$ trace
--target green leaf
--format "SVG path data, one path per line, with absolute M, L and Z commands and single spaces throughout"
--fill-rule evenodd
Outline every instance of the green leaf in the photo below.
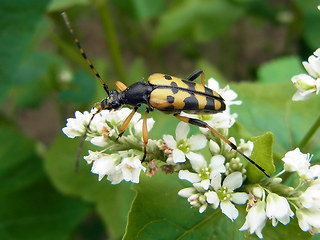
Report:
M 74 74 L 73 81 L 73 85 L 69 88 L 60 92 L 59 99 L 60 101 L 65 102 L 82 103 L 84 104 L 90 102 L 93 98 L 95 94 L 95 90 L 96 84 L 98 84 L 88 73 L 82 70 L 82 71 L 77 72 Z
M 245 127 L 247 131 L 256 136 L 260 135 L 267 131 L 274 133 L 274 151 L 283 155 L 287 152 L 294 149 L 298 145 L 318 116 L 320 100 L 320 98 L 316 96 L 307 101 L 293 102 L 291 99 L 296 89 L 290 81 L 286 83 L 259 84 L 255 83 L 243 83 L 230 87 L 233 89 L 239 94 L 238 98 L 242 100 L 242 105 L 238 106 L 232 106 L 232 111 L 238 113 L 238 117 L 237 120 Z M 305 150 L 314 154 L 320 154 L 320 147 L 315 140 L 310 142 L 310 148 Z
M 163 239 L 233 239 L 241 240 L 249 239 L 259 239 L 254 235 L 250 235 L 245 231 L 243 232 L 239 231 L 245 220 L 245 205 L 235 207 L 239 210 L 239 217 L 233 222 L 224 215 L 219 208 L 213 210 L 209 205 L 204 213 L 200 214 L 197 208 L 191 208 L 187 200 L 177 195 L 178 191 L 185 187 L 189 187 L 192 185 L 181 184 L 176 175 L 165 175 L 160 173 L 150 178 L 141 176 L 139 185 L 133 185 L 136 192 L 136 196 L 130 210 L 124 240 Z M 310 234 L 303 232 L 298 226 L 296 218 L 286 226 L 279 224 L 275 229 L 269 221 L 262 232 L 265 238 L 277 240 L 286 239 L 310 239 Z
M 124 182 L 115 186 L 111 185 L 110 182 L 104 179 L 100 183 L 98 180 L 98 176 L 90 173 L 91 166 L 84 164 L 84 160 L 81 160 L 80 164 L 79 171 L 75 173 L 75 164 L 78 142 L 67 138 L 67 137 L 61 134 L 57 138 L 52 145 L 45 160 L 45 167 L 55 187 L 64 194 L 69 195 L 77 196 L 90 203 L 94 204 L 95 208 L 102 219 L 109 235 L 110 239 L 119 239 L 124 233 L 127 215 L 134 193 L 129 189 L 131 184 Z
M 158 44 L 164 44 L 181 39 L 187 39 L 202 42 L 207 41 L 213 37 L 222 34 L 229 28 L 231 24 L 243 14 L 243 9 L 238 5 L 234 5 L 228 1 L 221 0 L 213 1 L 202 0 L 198 1 L 188 0 L 183 0 L 180 4 L 176 4 L 162 15 L 153 40 Z
M 291 56 L 289 57 L 283 57 L 264 64 L 258 70 L 258 81 L 261 82 L 289 82 L 292 77 L 292 76 L 300 74 L 305 72 L 304 68 L 302 66 L 301 60 L 296 56 Z
M 273 161 L 273 134 L 270 132 L 268 132 L 263 135 L 249 139 L 254 143 L 254 147 L 251 158 L 260 166 L 265 170 L 267 174 L 271 174 L 275 172 L 275 167 Z M 251 183 L 255 183 L 265 177 L 264 173 L 261 172 L 257 167 L 252 164 L 250 164 L 247 168 L 247 175 L 248 179 Z
M 0 83 L 1 89 L 0 94 L 0 102 L 1 104 L 13 82 L 13 76 L 17 68 L 27 54 L 30 49 L 32 37 L 38 23 L 41 21 L 42 15 L 49 0 L 12 1 L 8 0 L 0 0 L 0 13 L 1 17 L 0 26 L 1 31 L 0 38 Z
M 229 239 L 236 235 L 244 235 L 238 231 L 238 227 L 222 214 L 220 210 L 214 210 L 209 208 L 201 215 L 196 208 L 191 208 L 186 199 L 179 197 L 177 193 L 183 186 L 177 182 L 177 175 L 171 175 L 157 174 L 151 178 L 141 177 L 141 182 L 133 187 L 137 193 L 131 208 L 129 215 L 126 233 L 123 239 L 150 239 L 152 236 L 152 239 Z
M 64 197 L 55 191 L 51 184 L 46 177 L 45 173 L 42 168 L 42 162 L 35 152 L 35 146 L 34 142 L 24 136 L 16 129 L 12 125 L 0 124 L 0 160 L 0 204 L 3 206 L 0 212 L 0 239 L 47 239 L 49 235 L 53 239 L 70 239 L 72 233 L 77 226 L 88 212 L 88 207 L 82 203 L 78 201 Z
M 33 52 L 32 54 L 25 58 L 24 62 L 18 67 L 15 73 L 15 85 L 13 88 L 13 96 L 15 99 L 17 105 L 23 107 L 33 107 L 39 105 L 48 95 L 48 94 L 54 90 L 58 80 L 58 76 L 63 68 L 65 68 L 63 65 L 63 60 L 56 56 L 50 54 L 37 52 Z

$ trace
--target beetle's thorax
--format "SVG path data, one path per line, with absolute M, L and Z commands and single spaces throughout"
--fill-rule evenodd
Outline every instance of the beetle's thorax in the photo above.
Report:
M 151 93 L 153 89 L 153 87 L 149 85 L 149 84 L 142 81 L 140 82 L 135 83 L 127 88 L 123 91 L 119 92 L 115 91 L 110 91 L 109 96 L 101 102 L 101 108 L 104 109 L 112 110 L 112 109 L 116 110 L 120 108 L 120 107 L 124 105 L 137 106 L 143 104 L 148 104 L 149 98 Z

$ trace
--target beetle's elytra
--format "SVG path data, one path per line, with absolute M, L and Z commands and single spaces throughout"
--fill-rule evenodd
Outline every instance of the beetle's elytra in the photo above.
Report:
M 204 75 L 203 70 L 198 70 L 191 74 L 186 80 L 166 74 L 157 73 L 150 75 L 147 82 L 141 81 L 135 83 L 128 87 L 120 82 L 116 82 L 118 89 L 109 91 L 108 86 L 102 79 L 86 55 L 84 50 L 81 46 L 69 22 L 67 15 L 64 11 L 62 15 L 67 27 L 80 51 L 81 54 L 103 86 L 108 96 L 98 105 L 96 113 L 92 117 L 87 127 L 85 136 L 89 128 L 92 120 L 96 114 L 105 109 L 110 110 L 115 110 L 120 108 L 124 105 L 128 105 L 133 107 L 132 111 L 122 124 L 118 138 L 122 136 L 125 130 L 135 113 L 142 104 L 146 105 L 146 111 L 143 118 L 143 132 L 142 130 L 143 139 L 144 155 L 141 161 L 144 161 L 147 155 L 146 147 L 148 142 L 147 120 L 147 116 L 150 111 L 157 110 L 168 114 L 172 114 L 180 120 L 190 124 L 209 129 L 224 141 L 234 150 L 243 156 L 260 170 L 267 176 L 269 176 L 264 169 L 240 151 L 239 151 L 235 145 L 209 125 L 201 120 L 187 117 L 179 115 L 182 111 L 187 113 L 198 114 L 212 114 L 224 111 L 226 107 L 224 100 L 218 93 L 210 89 L 205 86 Z M 193 81 L 201 75 L 202 84 L 198 84 Z

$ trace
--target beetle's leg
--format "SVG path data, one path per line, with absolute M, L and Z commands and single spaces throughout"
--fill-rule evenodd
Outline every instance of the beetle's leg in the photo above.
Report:
M 144 149 L 144 154 L 141 162 L 143 162 L 145 160 L 147 152 L 146 149 L 148 141 L 148 137 L 147 120 L 147 116 L 149 112 L 149 111 L 148 107 L 144 115 L 143 122 L 142 133 L 143 137 Z
M 182 121 L 193 125 L 194 125 L 208 129 L 220 138 L 229 145 L 232 149 L 236 151 L 244 157 L 251 163 L 257 167 L 260 170 L 268 177 L 270 177 L 265 171 L 264 169 L 251 159 L 248 157 L 243 153 L 237 149 L 237 146 L 230 141 L 217 131 L 206 123 L 207 122 L 200 121 L 202 120 L 187 117 L 178 115 L 179 114 L 175 114 L 173 115 Z
M 119 81 L 116 81 L 116 85 L 117 87 L 120 91 L 124 91 L 127 87 L 126 85 Z
M 130 122 L 132 118 L 137 111 L 140 106 L 141 105 L 134 107 L 134 109 L 132 111 L 127 117 L 122 124 L 120 130 L 120 132 L 116 140 L 117 140 L 124 134 L 125 130 Z
M 205 86 L 205 79 L 203 70 L 199 69 L 200 70 L 197 70 L 190 75 L 187 79 L 187 80 L 192 81 L 193 81 L 199 77 L 201 74 L 202 85 Z

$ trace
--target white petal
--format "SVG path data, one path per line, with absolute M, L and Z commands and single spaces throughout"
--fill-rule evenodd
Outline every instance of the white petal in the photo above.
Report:
M 308 58 L 308 62 L 304 61 L 302 62 L 305 68 L 310 75 L 316 78 L 320 77 L 320 72 L 319 59 L 316 57 L 312 55 Z
M 217 143 L 212 140 L 210 140 L 209 143 L 209 148 L 212 154 L 216 154 L 220 153 L 220 147 Z
M 233 190 L 239 188 L 242 184 L 242 174 L 239 172 L 234 172 L 232 173 L 226 177 L 223 183 L 223 187 L 225 187 L 231 190 Z
M 124 179 L 123 176 L 122 171 L 120 170 L 116 170 L 114 171 L 108 175 L 108 178 L 107 178 L 111 183 L 111 184 L 115 185 L 113 184 L 118 184 Z
M 142 131 L 143 119 L 140 119 L 134 126 L 134 128 L 135 134 L 140 135 L 142 134 Z M 153 118 L 148 118 L 147 121 L 147 128 L 148 132 L 152 129 L 155 122 Z
M 287 224 L 290 220 L 289 216 L 290 217 L 293 217 L 294 213 L 291 211 L 290 206 L 286 198 L 285 198 L 274 193 L 269 193 L 267 197 L 266 214 L 268 218 L 274 218 L 278 220 L 283 224 Z
M 221 188 L 221 174 L 217 174 L 212 178 L 211 183 L 211 185 L 215 191 L 216 191 Z
M 190 128 L 188 124 L 184 122 L 180 122 L 177 126 L 176 131 L 176 140 L 178 141 L 184 139 L 186 139 L 189 132 Z
M 244 225 L 238 230 L 243 231 L 249 229 L 250 229 L 250 233 L 252 234 L 255 232 L 257 236 L 261 239 L 263 238 L 261 231 L 265 225 L 267 219 L 265 211 L 265 202 L 261 201 L 259 202 L 257 202 L 249 211 L 246 217 L 246 219 Z
M 192 187 L 188 187 L 190 188 L 185 188 L 179 191 L 178 194 L 180 196 L 185 198 L 189 198 L 190 196 L 196 193 L 196 189 Z
M 200 182 L 201 180 L 198 174 L 189 172 L 188 170 L 180 170 L 178 176 L 180 179 L 189 181 L 189 182 L 193 183 Z
M 193 183 L 193 185 L 198 192 L 203 193 L 207 190 L 205 189 L 204 189 L 201 183 L 202 182 L 195 182 L 197 183 Z
M 218 168 L 223 165 L 224 165 L 225 161 L 225 157 L 221 155 L 216 155 L 212 157 L 210 163 L 211 168 L 213 169 Z
M 205 147 L 207 143 L 207 140 L 205 136 L 201 134 L 197 134 L 197 135 L 190 136 L 192 137 L 189 139 L 191 147 L 191 150 L 199 150 Z
M 217 80 L 213 78 L 209 78 L 211 79 L 208 79 L 208 87 L 213 90 L 216 91 L 220 90 L 219 89 L 219 84 Z
M 105 147 L 110 143 L 106 140 L 109 140 L 103 136 L 97 136 L 99 137 L 95 137 L 90 140 L 90 142 L 94 145 L 101 147 Z
M 202 169 L 207 167 L 207 163 L 203 156 L 200 154 L 195 153 L 191 152 L 187 154 L 186 155 L 188 159 L 189 159 L 193 169 L 197 172 L 199 173 L 201 170 Z
M 185 156 L 184 154 L 181 150 L 177 149 L 174 149 L 172 153 L 172 157 L 174 162 L 177 163 L 185 162 L 186 158 L 185 160 Z
M 312 97 L 313 95 L 311 91 L 310 94 L 305 94 L 305 92 L 303 93 L 299 91 L 298 91 L 293 95 L 292 100 L 295 101 L 301 101 L 306 100 Z
M 223 213 L 229 218 L 233 221 L 234 220 L 238 217 L 238 211 L 233 204 L 229 201 L 223 201 L 220 203 L 220 207 Z
M 237 204 L 245 204 L 248 199 L 248 194 L 243 192 L 235 192 L 237 193 L 233 193 L 231 197 L 231 201 Z
M 258 186 L 254 186 L 252 189 L 252 192 L 254 196 L 261 199 L 264 193 L 264 189 L 262 187 Z
M 141 135 L 142 133 L 142 129 L 143 121 L 141 118 L 134 126 L 134 130 L 136 135 Z
M 199 209 L 199 213 L 203 213 L 206 209 L 207 208 L 207 204 L 203 204 Z
M 174 136 L 168 135 L 163 135 L 163 138 L 167 146 L 172 149 L 176 149 L 177 148 L 177 144 L 173 137 Z
M 211 204 L 212 204 L 212 206 L 215 210 L 219 205 L 219 199 L 217 193 L 213 191 L 209 191 L 205 193 L 206 198 L 208 203 Z
M 117 161 L 119 160 L 117 156 L 117 155 L 112 154 L 114 155 L 106 155 L 100 158 L 95 160 L 93 163 L 91 170 L 92 173 L 100 175 L 99 176 L 99 181 L 101 181 L 104 176 L 114 171 Z
M 202 186 L 205 190 L 208 190 L 210 185 L 210 179 L 207 179 L 203 180 L 200 182 Z

